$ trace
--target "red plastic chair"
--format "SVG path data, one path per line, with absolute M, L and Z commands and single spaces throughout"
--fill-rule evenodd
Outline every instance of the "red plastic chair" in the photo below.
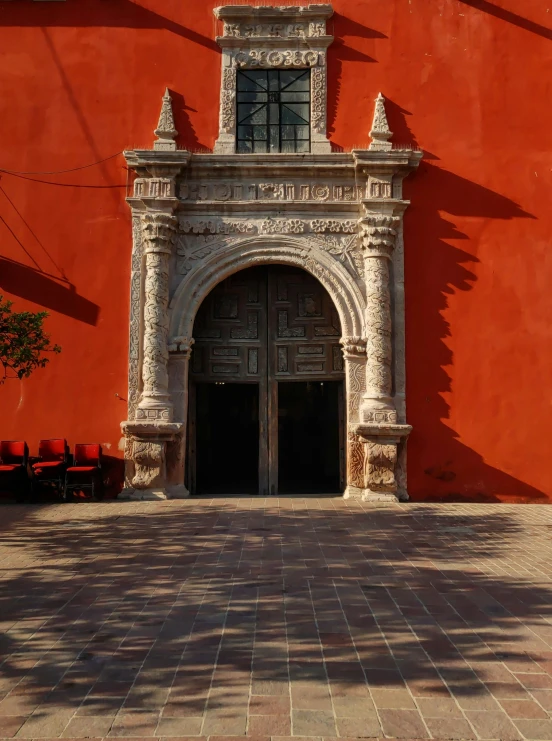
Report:
M 0 441 L 0 490 L 5 490 L 14 493 L 19 499 L 29 492 L 29 480 L 27 467 L 28 463 L 28 447 L 25 441 Z
M 33 490 L 34 492 L 42 485 L 47 485 L 54 486 L 60 495 L 64 493 L 65 474 L 68 462 L 68 457 L 69 453 L 67 444 L 65 439 L 51 439 L 39 441 L 39 460 L 31 465 Z
M 90 488 L 93 497 L 101 498 L 103 494 L 103 485 L 101 472 L 102 452 L 102 447 L 98 444 L 76 444 L 75 448 L 73 464 L 66 469 L 65 488 L 65 499 L 68 501 L 74 491 Z

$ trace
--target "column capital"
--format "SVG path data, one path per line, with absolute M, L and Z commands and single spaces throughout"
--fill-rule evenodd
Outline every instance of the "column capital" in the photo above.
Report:
M 342 344 L 344 356 L 346 360 L 365 358 L 366 356 L 366 351 L 367 341 L 365 338 L 344 336 L 340 340 L 341 346 Z
M 170 254 L 176 234 L 178 223 L 177 219 L 172 213 L 164 211 L 152 211 L 150 210 L 142 214 L 141 218 L 144 247 L 144 253 L 166 253 Z
M 396 243 L 397 231 L 401 220 L 400 216 L 396 216 L 388 214 L 368 214 L 359 220 L 359 224 L 361 229 L 361 246 L 365 257 L 384 257 L 391 258 Z
M 189 360 L 192 351 L 192 347 L 195 342 L 194 338 L 189 338 L 181 336 L 171 338 L 168 348 L 171 353 L 187 360 Z

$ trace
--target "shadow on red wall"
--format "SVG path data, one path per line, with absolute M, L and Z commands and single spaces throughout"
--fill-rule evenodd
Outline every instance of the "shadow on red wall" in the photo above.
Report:
M 405 217 L 405 229 L 408 234 L 408 244 L 405 253 L 405 276 L 407 331 L 407 392 L 409 421 L 415 426 L 409 442 L 409 491 L 415 500 L 430 499 L 456 501 L 548 501 L 547 494 L 485 463 L 481 455 L 459 441 L 457 433 L 443 421 L 450 417 L 449 407 L 442 394 L 451 391 L 451 380 L 445 368 L 453 365 L 454 358 L 445 341 L 450 335 L 450 327 L 443 314 L 448 305 L 448 297 L 458 291 L 470 291 L 476 278 L 468 266 L 479 261 L 475 255 L 451 245 L 448 240 L 469 239 L 453 223 L 442 216 L 442 212 L 456 216 L 506 220 L 535 218 L 509 199 L 475 183 L 424 161 L 421 165 L 414 181 L 406 183 L 406 199 L 410 190 L 415 198 Z M 474 364 L 473 373 L 478 374 L 478 367 Z

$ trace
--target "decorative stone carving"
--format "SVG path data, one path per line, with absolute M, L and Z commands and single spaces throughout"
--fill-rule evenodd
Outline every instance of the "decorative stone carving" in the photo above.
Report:
M 295 50 L 281 50 L 253 49 L 247 52 L 238 52 L 233 60 L 238 68 L 273 67 L 281 68 L 294 67 L 313 67 L 321 61 L 318 52 L 310 50 L 305 51 Z
M 168 88 L 167 88 L 163 97 L 161 111 L 157 128 L 154 133 L 158 138 L 154 143 L 154 150 L 169 151 L 176 151 L 176 143 L 174 140 L 179 132 L 175 129 L 172 105 L 172 100 Z
M 391 399 L 392 381 L 392 352 L 391 335 L 392 331 L 391 304 L 389 281 L 389 264 L 397 233 L 395 227 L 399 221 L 398 217 L 377 214 L 368 216 L 361 220 L 362 232 L 362 245 L 365 259 L 366 305 L 366 338 L 367 342 L 366 393 L 363 406 L 362 417 L 364 422 L 379 422 L 392 423 L 397 421 L 397 415 Z
M 375 102 L 376 103 L 373 124 L 370 133 L 372 140 L 369 149 L 375 151 L 387 152 L 392 150 L 392 143 L 388 140 L 392 137 L 392 133 L 389 128 L 385 108 L 385 100 L 380 91 Z
M 222 80 L 220 106 L 220 130 L 214 152 L 229 154 L 235 152 L 236 118 L 236 69 L 275 68 L 311 68 L 311 152 L 330 152 L 331 148 L 326 133 L 326 50 L 334 39 L 326 34 L 326 21 L 333 13 L 332 6 L 319 4 L 307 6 L 258 7 L 238 5 L 231 5 L 214 8 L 215 16 L 223 22 L 223 35 L 216 39 L 222 50 Z
M 408 203 L 400 199 L 402 178 L 418 164 L 421 155 L 410 150 L 372 149 L 343 153 L 321 153 L 273 158 L 237 155 L 232 148 L 211 154 L 191 154 L 180 151 L 138 150 L 126 153 L 127 161 L 138 173 L 132 198 L 134 244 L 132 262 L 129 371 L 129 421 L 125 423 L 128 495 L 137 498 L 184 496 L 188 374 L 194 317 L 203 299 L 224 278 L 248 266 L 276 263 L 301 267 L 315 276 L 329 293 L 341 320 L 343 353 L 333 347 L 334 368 L 343 367 L 346 381 L 346 495 L 376 501 L 406 496 L 405 440 L 411 428 L 405 424 L 403 330 L 401 216 Z M 251 9 L 233 5 L 226 22 L 223 49 L 223 84 L 229 94 L 227 143 L 234 136 L 235 56 L 253 51 L 259 39 L 260 49 L 285 53 L 295 38 L 300 52 L 315 51 L 319 58 L 311 73 L 314 86 L 329 42 L 322 27 L 316 31 L 309 25 L 324 22 L 316 17 L 297 17 L 298 8 L 253 8 L 261 20 L 251 23 Z M 374 128 L 387 144 L 388 127 L 378 111 Z M 294 15 L 291 22 L 282 22 L 282 12 Z M 261 25 L 262 36 L 246 27 Z M 187 166 L 186 176 L 179 180 L 182 167 Z
M 143 361 L 142 372 L 143 390 L 136 414 L 136 419 L 171 421 L 172 411 L 169 397 L 167 372 L 168 354 L 167 342 L 169 325 L 168 318 L 169 286 L 169 257 L 176 228 L 177 220 L 173 215 L 162 212 L 147 212 L 142 218 L 144 251 L 146 256 L 146 269 L 145 280 Z

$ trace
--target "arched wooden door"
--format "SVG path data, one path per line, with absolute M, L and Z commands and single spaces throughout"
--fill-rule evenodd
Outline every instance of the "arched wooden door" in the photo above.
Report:
M 195 342 L 191 358 L 188 485 L 192 493 L 304 493 L 321 487 L 342 490 L 344 483 L 344 362 L 340 345 L 341 329 L 338 315 L 329 294 L 315 278 L 303 270 L 278 265 L 246 269 L 221 282 L 206 298 L 197 314 L 193 334 Z

